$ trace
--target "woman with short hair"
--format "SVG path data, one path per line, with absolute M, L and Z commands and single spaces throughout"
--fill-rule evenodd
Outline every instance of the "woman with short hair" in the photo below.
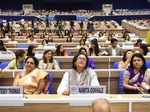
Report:
M 65 72 L 65 75 L 64 73 L 63 78 L 58 88 L 57 92 L 58 94 L 69 95 L 70 93 L 70 91 L 69 90 L 71 86 L 99 86 L 99 82 L 96 74 L 92 69 L 88 68 L 88 58 L 86 54 L 82 53 L 79 53 L 75 56 L 74 56 L 72 64 L 72 67 L 71 71 Z

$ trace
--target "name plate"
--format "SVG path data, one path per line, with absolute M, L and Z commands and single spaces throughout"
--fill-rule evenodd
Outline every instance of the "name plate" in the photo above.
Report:
M 23 94 L 23 88 L 14 86 L 0 86 L 0 94 Z
M 23 95 L 23 88 L 14 86 L 0 86 L 0 106 L 24 106 Z
M 93 94 L 96 93 L 104 93 L 102 94 L 106 93 L 106 86 L 70 86 L 70 94 L 84 94 L 85 92 L 85 94 L 89 93 Z
M 3 60 L 7 60 L 15 58 L 15 55 L 11 52 L 4 51 L 0 51 L 0 59 Z

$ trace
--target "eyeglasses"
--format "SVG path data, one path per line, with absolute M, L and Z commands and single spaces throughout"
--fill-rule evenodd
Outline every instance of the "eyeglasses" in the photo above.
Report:
M 32 62 L 27 61 L 26 64 L 30 64 L 34 65 L 34 63 Z
M 80 57 L 80 55 L 77 59 L 86 61 L 86 58 L 84 57 Z

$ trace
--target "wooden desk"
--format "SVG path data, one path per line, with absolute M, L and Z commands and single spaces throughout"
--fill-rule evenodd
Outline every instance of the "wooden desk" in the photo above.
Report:
M 109 95 L 109 94 L 105 96 L 94 95 L 90 94 L 92 95 L 84 95 L 82 99 L 81 96 L 73 96 L 75 97 L 70 96 L 66 96 L 48 95 L 25 95 L 27 96 L 23 99 L 24 103 L 24 106 L 20 107 L 0 107 L 0 111 L 3 112 L 43 112 L 92 112 L 91 105 L 92 101 L 101 97 L 104 98 L 104 97 L 108 99 L 108 100 L 111 104 L 111 112 L 149 112 L 150 108 L 150 95 L 149 98 L 143 98 L 143 96 L 139 95 Z M 87 98 L 88 96 L 88 100 Z

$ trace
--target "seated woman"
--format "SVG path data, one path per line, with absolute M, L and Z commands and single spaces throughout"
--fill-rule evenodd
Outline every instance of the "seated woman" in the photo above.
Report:
M 16 33 L 13 33 L 9 36 L 10 40 L 9 39 L 8 44 L 14 44 L 14 45 L 18 43 L 18 41 L 16 41 Z
M 93 39 L 92 41 L 91 39 L 91 45 L 89 49 L 89 55 L 92 56 L 98 56 L 100 52 L 100 51 L 97 39 Z
M 142 44 L 142 40 L 141 39 L 137 39 L 136 44 L 135 42 L 134 47 L 140 47 L 140 44 Z
M 25 61 L 25 70 L 19 73 L 17 73 L 13 84 L 15 86 L 23 86 L 24 95 L 25 94 L 38 94 L 47 93 L 48 85 L 48 81 L 47 79 L 48 73 L 45 72 L 38 69 L 38 64 L 39 64 L 38 60 L 34 57 L 27 57 Z
M 56 56 L 68 56 L 68 54 L 66 50 L 64 49 L 62 44 L 58 45 L 56 49 L 56 54 L 55 52 Z
M 42 44 L 43 46 L 47 45 L 52 42 L 53 42 L 53 37 L 52 37 L 48 35 L 44 36 L 44 37 L 42 41 Z
M 72 69 L 71 71 L 66 72 L 63 76 L 63 78 L 58 88 L 57 92 L 58 94 L 69 95 L 70 92 L 69 89 L 70 86 L 98 86 L 100 85 L 96 74 L 92 69 L 88 68 L 88 58 L 86 54 L 82 53 L 79 53 L 75 56 L 74 56 L 72 64 L 73 64 Z
M 94 60 L 91 58 L 89 58 L 88 63 L 88 67 L 93 69 L 97 68 L 96 67 Z M 86 53 L 84 54 L 88 55 L 86 48 L 82 47 L 80 48 L 78 53 Z
M 119 62 L 118 67 L 120 69 L 127 69 L 130 64 L 130 61 L 133 54 L 133 51 L 132 50 L 128 50 L 126 51 L 125 51 L 123 56 L 122 61 Z
M 26 38 L 28 39 L 27 42 L 29 44 L 36 44 L 37 42 L 34 38 L 33 34 L 30 35 Z
M 35 56 L 36 46 L 32 45 L 31 45 L 29 47 L 28 45 L 27 56 Z
M 7 51 L 6 47 L 5 46 L 3 41 L 1 39 L 0 42 L 0 51 Z
M 124 80 L 123 82 L 125 93 L 130 94 L 136 94 L 141 92 L 143 92 L 141 93 L 146 92 L 150 90 L 150 70 L 148 69 L 147 68 L 145 62 L 145 60 L 142 54 L 138 53 L 134 53 L 136 54 L 132 54 L 134 55 L 132 56 L 129 68 L 124 72 Z
M 139 48 L 139 52 L 143 54 L 145 57 L 149 51 L 147 45 L 142 43 L 143 44 L 140 44 Z
M 39 62 L 39 68 L 42 69 L 60 69 L 58 62 L 54 59 L 53 58 L 53 51 L 51 50 L 46 50 L 43 55 L 43 59 Z
M 24 67 L 25 54 L 26 54 L 24 50 L 17 50 L 15 53 L 15 57 L 17 57 L 13 59 L 8 65 L 5 69 L 23 69 Z
M 86 47 L 84 48 L 88 47 L 86 45 L 86 39 L 82 38 L 81 38 L 79 42 L 79 46 L 78 44 L 77 47 L 78 49 L 82 47 Z

